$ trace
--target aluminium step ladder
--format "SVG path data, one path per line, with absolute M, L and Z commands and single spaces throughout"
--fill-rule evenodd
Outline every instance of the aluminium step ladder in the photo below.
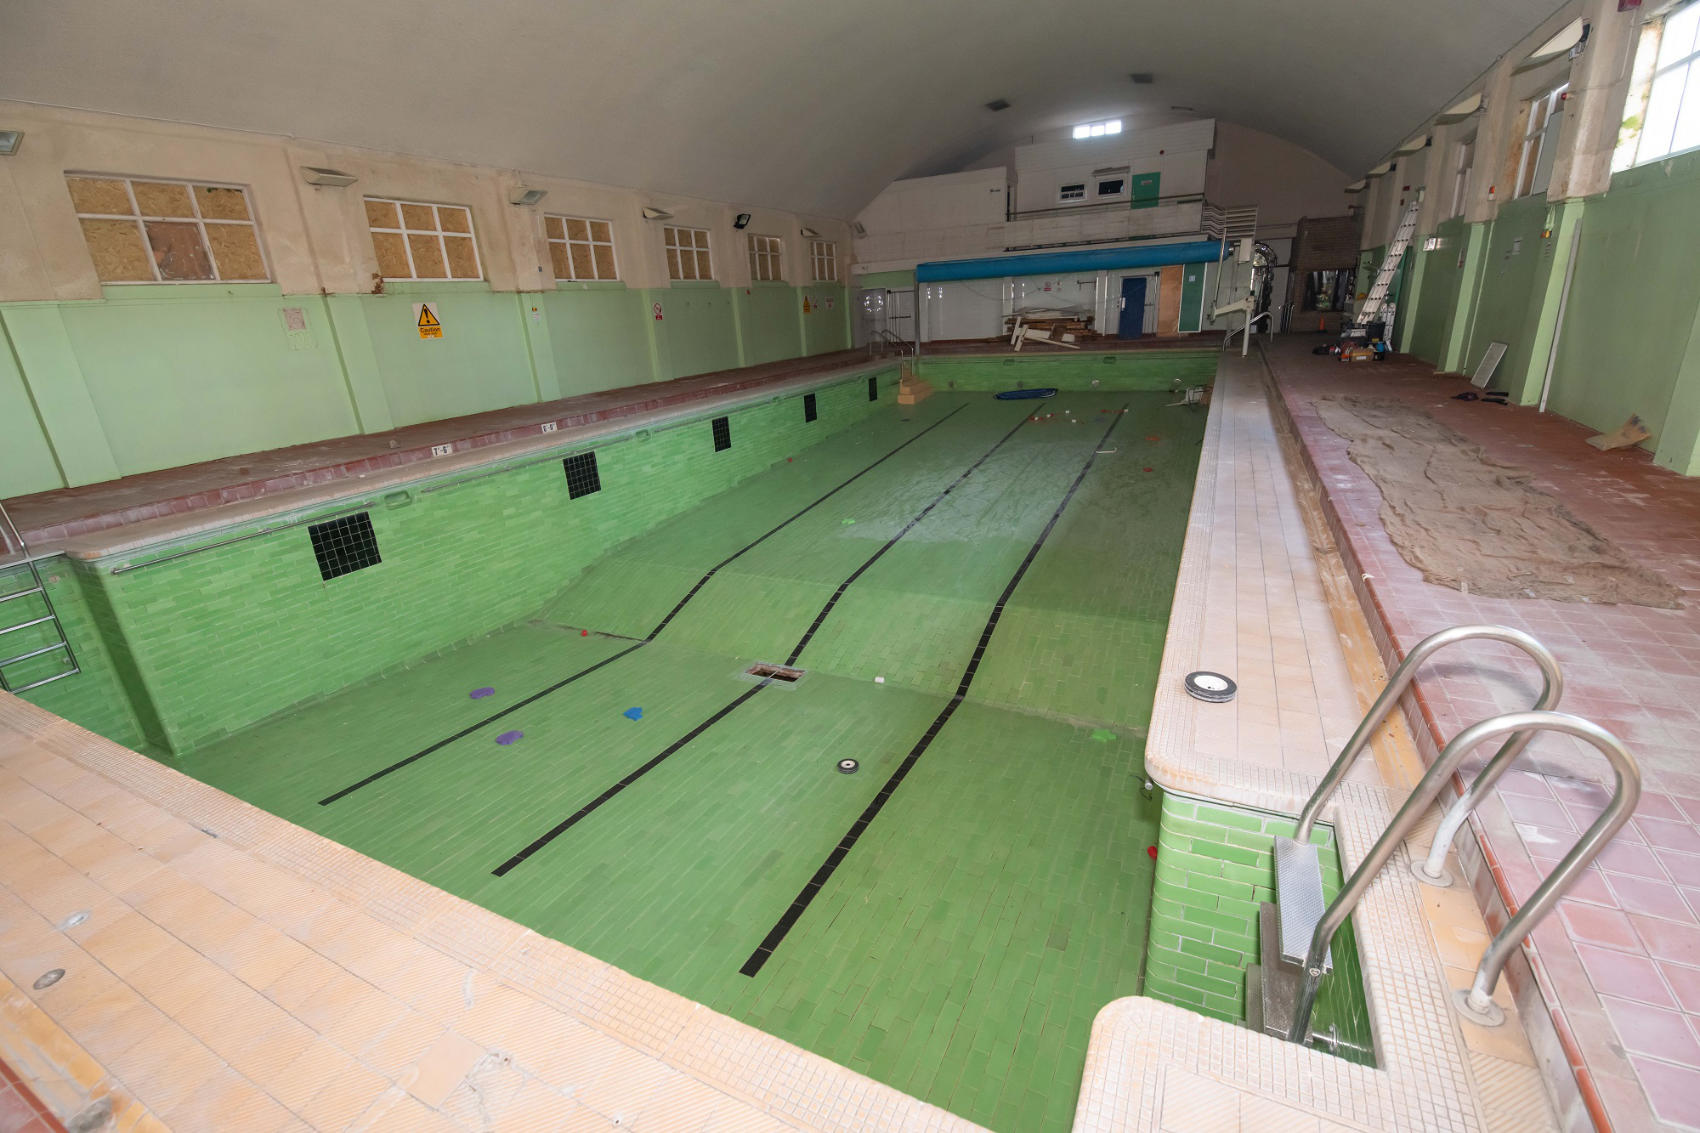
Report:
M 80 673 L 80 669 L 35 558 L 4 507 L 0 505 L 0 691 L 19 694 Z M 41 664 L 27 671 L 21 683 L 14 683 L 18 678 L 8 676 L 7 670 L 41 658 Z M 49 658 L 57 658 L 60 668 L 42 675 Z M 24 642 L 21 652 L 12 653 L 15 640 Z M 23 639 L 9 636 L 24 633 Z
M 1563 692 L 1563 676 L 1549 650 L 1532 636 L 1508 627 L 1466 624 L 1433 633 L 1410 650 L 1304 807 L 1292 838 L 1275 838 L 1275 901 L 1259 907 L 1259 963 L 1247 967 L 1248 1022 L 1254 1029 L 1296 1042 L 1330 1041 L 1311 1030 L 1311 1016 L 1323 976 L 1334 968 L 1330 941 L 1471 750 L 1489 739 L 1506 738 L 1462 795 L 1446 811 L 1427 855 L 1410 866 L 1419 881 L 1439 887 L 1452 884 L 1442 865 L 1453 836 L 1539 731 L 1556 731 L 1583 739 L 1602 753 L 1611 765 L 1617 782 L 1610 803 L 1485 948 L 1471 987 L 1454 992 L 1453 1003 L 1461 1015 L 1483 1026 L 1495 1026 L 1505 1018 L 1491 998 L 1504 965 L 1538 921 L 1548 914 L 1632 814 L 1641 790 L 1641 776 L 1634 759 L 1615 736 L 1590 721 L 1553 710 Z M 1450 645 L 1477 638 L 1514 645 L 1534 659 L 1544 675 L 1543 689 L 1530 710 L 1504 713 L 1479 721 L 1454 736 L 1405 801 L 1331 903 L 1325 903 L 1319 849 L 1310 836 L 1325 805 L 1429 656 Z
M 1385 323 L 1390 332 L 1394 306 L 1386 301 L 1414 233 L 1421 203 L 1413 201 L 1407 208 L 1383 259 L 1374 282 L 1361 309 L 1345 332 L 1343 337 L 1365 337 L 1369 323 L 1380 320 Z

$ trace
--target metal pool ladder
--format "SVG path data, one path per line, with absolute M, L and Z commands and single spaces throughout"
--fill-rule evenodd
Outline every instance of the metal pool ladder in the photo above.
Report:
M 1503 966 L 1519 943 L 1553 907 L 1631 815 L 1640 795 L 1641 777 L 1634 759 L 1615 736 L 1588 720 L 1553 710 L 1563 692 L 1562 673 L 1547 647 L 1525 632 L 1501 626 L 1465 625 L 1436 632 L 1417 644 L 1402 661 L 1299 815 L 1294 838 L 1275 838 L 1276 901 L 1260 909 L 1260 960 L 1257 977 L 1258 1025 L 1262 1031 L 1300 1043 L 1310 1037 L 1310 1020 L 1323 975 L 1332 969 L 1331 940 L 1466 755 L 1483 741 L 1505 736 L 1505 741 L 1463 795 L 1447 810 L 1425 861 L 1411 863 L 1417 878 L 1433 885 L 1451 884 L 1442 865 L 1453 835 L 1539 731 L 1557 731 L 1586 740 L 1604 754 L 1614 769 L 1616 787 L 1609 805 L 1484 950 L 1471 987 L 1454 993 L 1454 1003 L 1463 1016 L 1482 1025 L 1495 1026 L 1505 1018 L 1491 998 Z M 1543 689 L 1530 710 L 1502 714 L 1477 722 L 1456 735 L 1421 779 L 1331 904 L 1324 907 L 1320 858 L 1310 836 L 1319 814 L 1426 660 L 1444 647 L 1475 638 L 1515 645 L 1535 660 L 1544 677 Z
M 27 569 L 28 577 L 23 588 L 0 593 L 0 653 L 5 652 L 6 635 L 38 626 L 47 627 L 58 640 L 0 659 L 0 691 L 22 693 L 80 673 L 80 669 L 42 578 L 35 558 L 31 556 L 22 535 L 4 508 L 0 504 L 0 575 L 7 575 L 21 565 Z M 5 668 L 39 657 L 61 652 L 63 665 L 61 671 L 15 686 L 7 678 Z M 40 604 L 33 609 L 29 599 L 39 596 Z M 23 600 L 25 606 L 13 607 L 11 603 Z M 22 616 L 15 616 L 13 611 L 23 611 Z

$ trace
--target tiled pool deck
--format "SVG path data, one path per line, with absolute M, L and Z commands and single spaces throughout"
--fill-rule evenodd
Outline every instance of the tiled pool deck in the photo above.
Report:
M 950 1129 L 967 1123 L 525 929 L 0 694 L 0 977 L 0 1053 L 61 1117 L 109 1097 L 121 1128 L 365 1129 L 708 1128 Z M 1166 787 L 1230 802 L 1292 812 L 1352 726 L 1377 678 L 1367 629 L 1346 596 L 1343 571 L 1305 523 L 1306 500 L 1289 479 L 1257 359 L 1225 359 L 1206 439 L 1147 760 Z M 1096 1023 L 1075 1128 L 1225 1129 L 1550 1128 L 1543 1089 L 1516 1022 L 1489 1032 L 1458 1022 L 1444 1002 L 1486 937 L 1465 892 L 1422 891 L 1397 867 L 1373 887 L 1357 919 L 1381 1068 L 1372 1070 L 1137 996 L 1109 1004 Z M 1342 793 L 1333 817 L 1348 860 L 1361 855 L 1389 812 L 1382 782 L 1409 784 L 1415 771 L 1411 737 L 1395 724 Z M 1199 666 L 1230 671 L 1243 690 L 1233 705 L 1202 705 L 1183 696 L 1176 677 Z M 39 991 L 31 983 L 54 967 L 79 974 Z
M 1531 409 L 1452 400 L 1467 384 L 1411 360 L 1351 367 L 1308 354 L 1309 340 L 1291 339 L 1276 343 L 1269 360 L 1283 401 L 1325 492 L 1328 512 L 1385 653 L 1395 657 L 1432 631 L 1457 623 L 1486 622 L 1521 628 L 1550 646 L 1566 675 L 1563 709 L 1595 720 L 1622 737 L 1641 764 L 1646 786 L 1634 819 L 1532 940 L 1533 983 L 1520 965 L 1509 970 L 1526 1010 L 1545 1001 L 1552 1020 L 1553 1059 L 1573 1065 L 1594 1120 L 1621 1129 L 1700 1127 L 1700 768 L 1693 757 L 1700 740 L 1700 482 L 1659 469 L 1639 448 L 1601 453 L 1583 443 L 1591 430 Z M 1318 399 L 1342 395 L 1381 397 L 1422 409 L 1477 443 L 1493 458 L 1531 470 L 1536 486 L 1557 496 L 1577 517 L 1685 593 L 1681 610 L 1483 597 L 1431 584 L 1400 557 L 1379 521 L 1380 493 L 1315 412 Z M 1521 903 L 1604 806 L 1609 773 L 1596 753 L 1565 736 L 1542 738 L 1472 819 L 1492 868 L 1476 871 L 1478 894 L 1491 905 L 1490 924 L 1503 923 L 1504 905 Z M 1528 707 L 1537 690 L 1524 659 L 1507 648 L 1488 646 L 1489 668 L 1440 660 L 1419 679 L 1421 745 L 1431 758 L 1437 741 L 1494 712 Z

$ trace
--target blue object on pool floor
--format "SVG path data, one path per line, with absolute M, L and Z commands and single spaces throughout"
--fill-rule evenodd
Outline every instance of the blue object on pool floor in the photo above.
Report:
M 496 743 L 505 746 L 510 745 L 523 737 L 523 732 L 515 730 L 502 733 L 496 737 Z
M 641 719 L 643 711 L 641 707 L 633 707 L 626 710 L 623 714 L 626 718 L 636 721 Z
M 1021 400 L 1054 397 L 1058 392 L 1058 388 L 1040 388 L 1036 389 L 1020 389 L 1000 392 L 994 395 L 997 400 Z
M 486 686 L 475 689 L 470 692 L 470 698 L 475 699 L 481 699 L 492 695 L 495 691 L 493 687 Z

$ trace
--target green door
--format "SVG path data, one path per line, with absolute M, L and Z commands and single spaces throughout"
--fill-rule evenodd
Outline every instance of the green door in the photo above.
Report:
M 1182 264 L 1182 283 L 1178 330 L 1183 333 L 1200 331 L 1201 327 L 1201 311 L 1205 289 L 1204 280 L 1206 264 Z
M 1154 172 L 1132 176 L 1131 181 L 1131 208 L 1136 209 L 1153 207 L 1157 205 L 1160 193 L 1160 173 Z

